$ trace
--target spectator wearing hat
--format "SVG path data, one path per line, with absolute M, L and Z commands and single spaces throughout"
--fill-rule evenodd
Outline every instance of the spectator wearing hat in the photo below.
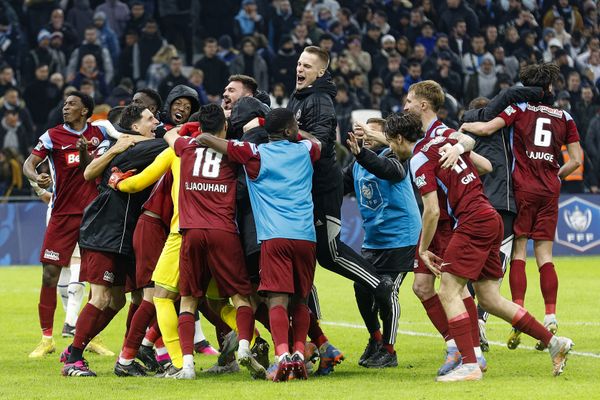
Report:
M 218 57 L 223 61 L 229 66 L 234 59 L 236 58 L 239 53 L 233 46 L 233 43 L 230 35 L 224 35 L 219 38 L 218 43 Z
M 446 6 L 445 10 L 441 12 L 439 29 L 444 32 L 449 32 L 454 27 L 457 20 L 462 19 L 466 22 L 467 31 L 470 36 L 473 36 L 479 33 L 479 22 L 475 13 L 463 0 L 446 0 Z
M 495 61 L 492 55 L 487 52 L 481 59 L 478 67 L 476 73 L 470 75 L 465 83 L 464 103 L 467 104 L 477 97 L 485 97 L 489 98 L 493 97 L 494 92 L 496 88 L 497 78 L 495 68 Z
M 97 30 L 98 30 L 98 34 L 101 45 L 108 50 L 110 54 L 112 59 L 113 65 L 118 65 L 118 63 L 120 52 L 120 47 L 119 40 L 115 32 L 108 26 L 107 22 L 107 18 L 105 13 L 101 11 L 96 11 L 93 18 L 93 23 Z
M 268 34 L 269 42 L 272 48 L 280 48 L 281 42 L 281 38 L 285 35 L 289 35 L 298 21 L 294 14 L 289 0 L 282 0 L 273 4 L 275 9 L 268 24 Z
M 382 77 L 382 71 L 386 68 L 388 64 L 388 60 L 391 54 L 397 54 L 396 49 L 396 42 L 395 38 L 391 35 L 384 35 L 381 39 L 381 46 L 376 54 L 372 58 L 372 67 L 371 71 L 369 75 L 370 80 L 371 80 L 377 77 Z
M 253 38 L 246 37 L 242 40 L 241 47 L 242 51 L 232 62 L 230 66 L 230 74 L 241 74 L 254 77 L 257 82 L 259 90 L 268 91 L 269 85 L 268 67 L 264 59 L 256 54 L 256 43 Z
M 246 36 L 252 36 L 256 31 L 261 33 L 266 32 L 264 19 L 262 15 L 258 14 L 258 8 L 255 0 L 242 0 L 241 9 L 235 17 L 234 30 L 234 37 L 239 41 Z
M 295 49 L 293 41 L 290 35 L 285 35 L 281 39 L 281 45 L 272 63 L 271 74 L 272 82 L 276 83 L 280 83 L 284 86 L 285 94 L 289 96 L 294 91 L 296 82 L 296 65 L 299 56 Z
M 65 21 L 64 10 L 57 8 L 52 11 L 50 18 L 50 22 L 46 25 L 45 29 L 53 35 L 56 34 L 60 34 L 62 41 L 60 49 L 64 53 L 66 57 L 68 57 L 80 41 L 78 34 L 74 27 L 69 23 Z
M 106 17 L 108 26 L 113 30 L 117 37 L 122 37 L 125 31 L 127 23 L 130 18 L 130 11 L 128 6 L 124 2 L 117 0 L 106 0 L 96 8 L 94 13 L 103 12 Z
M 50 49 L 50 42 L 51 34 L 47 30 L 43 29 L 37 34 L 37 47 L 29 51 L 29 52 L 25 60 L 23 72 L 23 80 L 25 84 L 32 82 L 35 78 L 35 70 L 40 65 L 48 65 L 52 74 L 57 71 L 59 67 L 59 60 L 55 59 L 55 54 Z
M 227 81 L 230 74 L 229 69 L 226 63 L 218 57 L 218 41 L 214 38 L 210 37 L 204 40 L 203 51 L 203 57 L 195 63 L 194 67 L 203 71 L 204 73 L 204 88 L 210 102 L 218 102 L 223 89 L 227 84 Z
M 67 81 L 72 81 L 81 67 L 83 57 L 88 54 L 93 54 L 99 69 L 104 75 L 106 81 L 110 82 L 114 75 L 114 65 L 108 49 L 102 46 L 98 36 L 98 30 L 93 26 L 88 26 L 85 31 L 85 37 L 83 43 L 76 49 L 71 54 L 67 67 Z
M 424 69 L 425 71 L 429 71 L 429 73 L 425 75 L 425 79 L 433 80 L 437 82 L 450 94 L 457 99 L 461 99 L 463 94 L 462 85 L 462 78 L 457 72 L 452 69 L 452 57 L 450 51 L 441 51 L 435 59 L 435 68 L 429 67 Z

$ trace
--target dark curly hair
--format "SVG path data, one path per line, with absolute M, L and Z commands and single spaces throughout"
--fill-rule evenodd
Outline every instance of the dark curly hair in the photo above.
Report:
M 406 112 L 404 113 L 395 113 L 391 114 L 386 118 L 384 131 L 387 138 L 390 139 L 395 139 L 401 136 L 410 142 L 415 142 L 423 137 L 422 124 L 420 118 L 415 114 Z
M 535 64 L 526 66 L 522 68 L 519 74 L 520 81 L 526 86 L 540 87 L 545 90 L 548 90 L 550 85 L 556 81 L 561 74 L 560 69 L 556 63 L 542 63 L 540 64 Z
M 201 107 L 198 112 L 198 122 L 199 122 L 203 132 L 208 132 L 214 134 L 218 133 L 225 128 L 226 119 L 223 110 L 219 105 L 213 104 L 208 104 Z

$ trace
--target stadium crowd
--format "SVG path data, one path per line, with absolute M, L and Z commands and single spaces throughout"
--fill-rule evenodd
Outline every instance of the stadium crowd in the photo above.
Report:
M 328 50 L 332 57 L 330 69 L 337 85 L 336 108 L 340 143 L 346 144 L 353 109 L 380 109 L 383 117 L 400 110 L 410 84 L 429 78 L 439 82 L 447 93 L 446 103 L 438 115 L 448 126 L 457 127 L 465 105 L 478 96 L 490 97 L 518 82 L 519 67 L 538 61 L 556 61 L 562 74 L 555 86 L 556 106 L 570 111 L 580 131 L 585 155 L 584 167 L 568 178 L 573 181 L 562 190 L 597 193 L 600 173 L 600 36 L 598 2 L 591 0 L 524 1 L 448 0 L 242 0 L 166 1 L 142 0 L 42 0 L 22 1 L 0 0 L 0 192 L 5 195 L 31 192 L 16 166 L 27 156 L 42 132 L 60 122 L 63 96 L 74 88 L 92 95 L 97 105 L 94 114 L 105 117 L 111 106 L 128 104 L 135 90 L 146 86 L 158 90 L 164 100 L 172 87 L 183 83 L 196 89 L 201 103 L 219 103 L 229 74 L 245 74 L 256 78 L 260 89 L 270 94 L 272 108 L 285 107 L 294 88 L 296 60 L 304 47 L 313 44 Z M 343 161 L 352 157 L 337 157 Z

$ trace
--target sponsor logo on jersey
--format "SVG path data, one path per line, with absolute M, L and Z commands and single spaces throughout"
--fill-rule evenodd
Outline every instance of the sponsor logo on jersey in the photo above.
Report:
M 301 116 L 301 109 L 298 109 L 298 110 L 295 115 L 295 119 L 298 121 L 300 120 Z
M 575 196 L 559 204 L 559 211 L 557 228 L 555 238 L 556 242 L 567 247 L 583 252 L 600 245 L 600 206 Z
M 417 258 L 415 258 L 413 266 L 413 269 L 417 269 L 419 265 L 419 262 Z
M 114 283 L 114 273 L 107 271 L 105 271 L 103 276 L 103 280 L 110 283 Z
M 447 140 L 445 136 L 436 136 L 436 137 L 432 139 L 424 145 L 422 149 L 420 150 L 424 153 L 428 151 L 431 146 L 441 143 Z
M 527 109 L 531 111 L 545 113 L 555 117 L 560 118 L 564 115 L 562 110 L 542 105 L 535 106 L 528 103 L 527 104 Z
M 44 257 L 45 259 L 55 261 L 59 261 L 60 257 L 60 255 L 59 253 L 49 249 L 45 249 L 44 253 Z
M 71 144 L 65 146 L 63 146 L 65 145 L 61 146 L 61 150 L 64 150 L 69 148 L 73 145 Z
M 92 136 L 91 142 L 92 146 L 97 147 L 100 143 L 100 141 L 97 136 L 96 138 L 95 135 L 93 138 Z
M 361 205 L 372 210 L 378 209 L 383 203 L 382 196 L 376 181 L 368 180 L 363 178 L 359 180 L 360 192 L 360 201 Z
M 509 116 L 516 112 L 516 111 L 510 104 L 504 111 L 504 113 L 508 116 Z
M 555 161 L 554 160 L 554 155 L 550 153 L 537 151 L 528 151 L 527 149 L 526 153 L 528 157 L 529 158 L 533 160 L 545 160 L 551 162 Z
M 80 159 L 79 152 L 67 152 L 69 153 L 65 153 L 65 160 L 67 165 L 70 166 L 79 166 L 80 162 Z
M 462 182 L 465 186 L 466 185 L 470 183 L 476 179 L 476 177 L 474 173 L 472 172 L 467 175 L 461 178 L 461 184 Z
M 415 177 L 414 182 L 417 187 L 419 189 L 426 185 L 425 175 L 423 173 L 422 175 Z

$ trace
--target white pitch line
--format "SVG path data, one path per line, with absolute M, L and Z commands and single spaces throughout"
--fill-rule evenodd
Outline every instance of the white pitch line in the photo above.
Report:
M 321 320 L 320 323 L 326 325 L 351 328 L 356 329 L 365 329 L 365 327 L 361 325 L 344 322 L 325 321 Z M 403 335 L 419 337 L 440 338 L 440 335 L 431 333 L 400 330 L 398 329 L 398 333 Z M 600 359 L 600 354 L 588 352 L 571 351 L 569 354 L 579 356 Z M 506 346 L 506 343 L 490 341 L 488 343 L 495 346 L 504 347 Z M 534 346 L 528 346 L 522 345 L 518 347 L 518 349 L 531 350 L 535 350 Z

